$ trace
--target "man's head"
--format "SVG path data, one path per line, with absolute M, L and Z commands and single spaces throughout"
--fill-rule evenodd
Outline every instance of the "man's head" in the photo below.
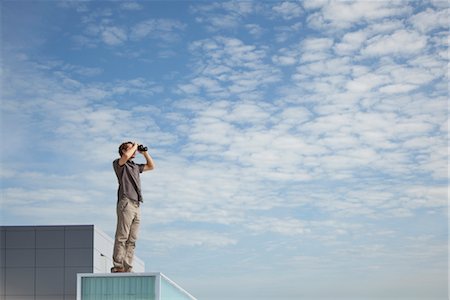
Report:
M 122 156 L 125 151 L 132 147 L 133 147 L 133 143 L 130 141 L 122 143 L 119 147 L 119 151 L 118 151 L 120 156 Z M 135 157 L 135 153 L 134 153 L 131 158 L 134 158 Z

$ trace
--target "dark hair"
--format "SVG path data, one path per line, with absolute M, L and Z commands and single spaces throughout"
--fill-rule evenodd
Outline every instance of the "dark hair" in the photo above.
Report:
M 126 142 L 125 142 L 120 145 L 118 151 L 120 156 L 122 156 L 124 150 L 125 150 L 128 148 L 128 144 L 134 144 L 130 141 Z

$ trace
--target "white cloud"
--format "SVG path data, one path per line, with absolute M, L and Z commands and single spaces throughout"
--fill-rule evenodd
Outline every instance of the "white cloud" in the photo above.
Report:
M 389 81 L 389 80 L 388 76 L 382 75 L 373 74 L 369 73 L 370 74 L 365 74 L 357 77 L 347 83 L 346 87 L 349 91 L 361 93 L 368 92 L 377 87 Z
M 180 90 L 187 92 L 197 92 L 204 91 L 208 94 L 212 94 L 221 97 L 226 97 L 231 94 L 250 93 L 256 92 L 266 85 L 276 82 L 280 80 L 278 70 L 272 68 L 265 62 L 267 54 L 265 49 L 259 49 L 255 46 L 251 45 L 247 45 L 238 39 L 219 36 L 211 39 L 196 41 L 190 46 L 190 51 L 195 54 L 197 60 L 196 65 L 198 69 L 196 76 L 190 82 L 179 85 Z
M 71 8 L 75 9 L 77 12 L 82 13 L 88 12 L 89 10 L 88 6 L 84 3 L 79 1 L 63 1 L 55 3 L 60 7 L 68 9 Z
M 334 49 L 337 55 L 359 55 L 360 51 L 367 45 L 368 40 L 374 37 L 392 34 L 394 32 L 399 30 L 403 30 L 405 26 L 402 22 L 394 19 L 388 19 L 380 22 L 372 23 L 365 27 L 360 28 L 355 31 L 345 33 L 341 38 L 340 42 L 336 43 Z
M 157 29 L 157 24 L 156 20 L 148 20 L 139 23 L 134 26 L 131 31 L 131 35 L 130 37 L 131 39 L 136 40 L 141 39 L 149 35 L 155 30 Z
M 350 75 L 352 71 L 350 62 L 349 58 L 335 58 L 325 59 L 325 55 L 323 59 L 319 60 L 315 60 L 310 63 L 305 63 L 299 66 L 295 75 L 306 76 L 313 76 L 324 83 L 328 80 L 335 83 L 341 83 L 346 80 L 346 76 Z M 305 55 L 302 55 L 302 61 L 305 57 Z M 311 59 L 311 57 L 308 58 Z
M 431 31 L 432 30 L 440 28 L 448 30 L 448 22 L 449 10 L 448 8 L 439 10 L 437 11 L 428 7 L 426 10 L 412 16 L 409 20 L 413 25 L 416 28 L 422 33 Z
M 140 3 L 136 2 L 128 1 L 120 4 L 120 7 L 125 10 L 136 11 L 138 10 L 142 10 L 143 6 Z
M 311 10 L 318 9 L 324 7 L 328 2 L 329 4 L 329 0 L 306 0 L 302 2 L 303 7 L 307 10 Z
M 148 236 L 143 233 L 142 239 L 148 241 L 153 246 L 154 250 L 167 251 L 173 248 L 184 247 L 182 248 L 191 247 L 198 247 L 215 249 L 235 245 L 237 241 L 225 235 L 220 235 L 214 232 L 205 231 L 183 230 L 167 230 L 155 231 L 151 229 L 149 230 L 154 233 Z
M 191 6 L 191 11 L 196 14 L 196 21 L 205 25 L 208 30 L 215 31 L 235 28 L 241 25 L 246 17 L 260 10 L 258 2 L 252 1 L 226 1 L 222 2 L 207 3 L 196 4 Z
M 101 38 L 106 44 L 114 46 L 114 45 L 118 45 L 124 43 L 127 39 L 127 35 L 125 30 L 116 26 L 108 27 L 107 28 L 106 26 L 101 28 L 101 30 L 100 34 Z
M 312 14 L 308 17 L 308 24 L 312 27 L 318 29 L 329 29 L 333 30 L 346 29 L 362 23 L 372 22 L 386 18 L 406 15 L 411 12 L 411 8 L 398 1 L 330 1 L 318 3 L 316 7 L 309 6 L 310 2 L 306 6 L 309 8 L 320 8 L 320 11 Z
M 221 29 L 227 29 L 236 27 L 240 24 L 240 20 L 235 16 L 231 15 L 223 15 L 221 16 L 211 16 L 209 17 L 207 22 L 209 22 L 212 30 Z
M 83 34 L 74 34 L 73 39 L 78 46 L 83 47 L 97 47 L 100 41 L 110 46 L 118 46 L 124 44 L 128 39 L 128 30 L 126 26 L 118 25 L 114 24 L 109 18 L 112 13 L 108 10 L 107 12 L 99 13 L 94 13 L 90 16 L 83 22 L 84 30 Z
M 296 23 L 280 26 L 275 27 L 275 41 L 279 43 L 283 43 L 289 40 L 293 40 L 296 39 L 297 35 L 301 30 L 303 26 L 303 22 L 296 22 Z
M 414 31 L 404 30 L 398 30 L 391 35 L 377 36 L 372 38 L 367 41 L 367 46 L 361 51 L 363 55 L 373 56 L 394 55 L 410 55 L 418 53 L 425 48 L 427 44 L 427 40 L 426 36 L 420 34 Z
M 256 125 L 261 124 L 269 120 L 271 116 L 270 113 L 270 108 L 266 105 L 262 104 L 258 105 L 258 103 L 249 101 L 250 102 L 242 102 L 235 105 L 224 117 L 225 120 L 231 122 L 235 122 L 239 124 L 247 124 L 251 123 Z
M 101 68 L 95 68 L 69 64 L 66 64 L 61 62 L 57 62 L 57 66 L 56 64 L 55 67 L 60 67 L 62 71 L 68 72 L 84 77 L 92 77 L 100 75 L 103 71 Z
M 360 49 L 363 44 L 367 39 L 367 33 L 364 31 L 357 31 L 355 32 L 351 32 L 344 35 L 340 43 L 336 44 L 335 49 L 336 53 L 341 54 L 350 54 L 355 51 Z
M 289 56 L 283 55 L 285 56 L 275 56 L 272 58 L 273 62 L 277 64 L 278 65 L 286 66 L 293 65 L 297 62 L 297 59 L 295 57 Z
M 169 42 L 176 41 L 179 37 L 179 33 L 185 30 L 186 25 L 177 20 L 163 19 L 148 19 L 150 20 L 143 21 L 133 26 L 132 27 L 130 33 L 130 40 L 137 41 L 145 38 L 160 39 Z
M 437 73 L 434 68 L 429 68 L 422 65 L 415 67 L 407 67 L 405 66 L 392 64 L 391 66 L 380 69 L 380 73 L 389 74 L 395 83 L 405 83 L 417 85 L 421 86 L 425 86 L 442 75 L 442 73 Z
M 280 15 L 283 19 L 290 20 L 296 18 L 297 18 L 302 15 L 303 11 L 299 3 L 288 1 L 290 2 L 286 1 L 279 4 L 273 6 L 272 9 L 276 14 Z
M 299 220 L 290 218 L 283 219 L 269 218 L 262 218 L 251 221 L 247 226 L 248 229 L 258 234 L 267 232 L 271 232 L 283 235 L 289 236 L 302 235 L 307 234 L 311 231 L 306 223 Z
M 310 38 L 303 40 L 300 46 L 302 53 L 300 58 L 302 62 L 307 62 L 318 61 L 326 59 L 330 57 L 330 54 L 333 43 L 333 39 L 327 38 Z
M 226 10 L 230 12 L 241 15 L 247 15 L 253 13 L 257 7 L 257 3 L 256 3 L 252 1 L 226 1 L 221 4 L 222 7 Z
M 248 24 L 244 26 L 249 32 L 252 35 L 256 37 L 261 37 L 264 33 L 265 31 L 260 25 L 256 24 Z
M 302 41 L 302 47 L 303 51 L 308 52 L 322 51 L 322 52 L 330 50 L 330 49 L 333 44 L 333 39 L 329 38 L 309 38 Z
M 390 94 L 407 93 L 417 88 L 418 87 L 417 85 L 407 84 L 389 84 L 391 85 L 386 85 L 380 88 L 379 91 L 382 93 Z
M 110 46 L 121 46 L 122 52 L 117 53 L 120 54 L 127 50 L 126 43 L 130 41 L 136 43 L 146 38 L 156 39 L 165 42 L 159 46 L 163 47 L 167 43 L 174 43 L 181 39 L 180 35 L 185 29 L 187 25 L 178 20 L 161 18 L 155 19 L 149 19 L 132 24 L 125 23 L 113 18 L 114 14 L 111 10 L 93 12 L 85 18 L 83 22 L 84 30 L 84 34 L 75 34 L 72 39 L 78 47 L 97 47 L 100 41 Z M 132 2 L 121 3 L 121 9 L 126 10 L 134 10 L 143 9 L 140 4 Z M 125 56 L 141 56 L 141 51 L 137 50 L 132 53 L 128 52 Z
M 221 91 L 222 89 L 219 84 L 218 81 L 207 77 L 199 77 L 194 79 L 193 78 L 192 82 L 194 85 L 201 89 L 205 89 L 208 92 L 212 93 Z
M 295 65 L 298 61 L 299 60 L 298 56 L 298 52 L 296 52 L 285 48 L 279 50 L 280 54 L 281 55 L 276 55 L 272 57 L 272 60 L 275 64 L 283 66 Z

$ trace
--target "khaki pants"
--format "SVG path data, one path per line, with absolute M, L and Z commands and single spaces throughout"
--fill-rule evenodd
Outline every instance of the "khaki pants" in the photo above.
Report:
M 123 269 L 127 272 L 131 272 L 133 264 L 133 260 L 136 240 L 137 240 L 140 221 L 140 211 L 139 202 L 123 197 L 117 204 L 117 224 L 114 247 L 113 260 L 114 267 Z

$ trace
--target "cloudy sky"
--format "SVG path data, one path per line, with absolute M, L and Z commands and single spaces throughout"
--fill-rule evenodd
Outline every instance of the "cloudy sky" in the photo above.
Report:
M 448 87 L 448 1 L 144 1 L 137 2 L 107 1 L 5 1 L 1 2 L 2 51 L 1 122 L 1 225 L 55 224 L 95 224 L 110 235 L 114 235 L 117 182 L 111 165 L 120 143 L 132 139 L 148 146 L 157 168 L 142 175 L 144 199 L 142 228 L 137 253 L 145 262 L 147 271 L 163 271 L 201 300 L 302 299 L 447 299 Z

